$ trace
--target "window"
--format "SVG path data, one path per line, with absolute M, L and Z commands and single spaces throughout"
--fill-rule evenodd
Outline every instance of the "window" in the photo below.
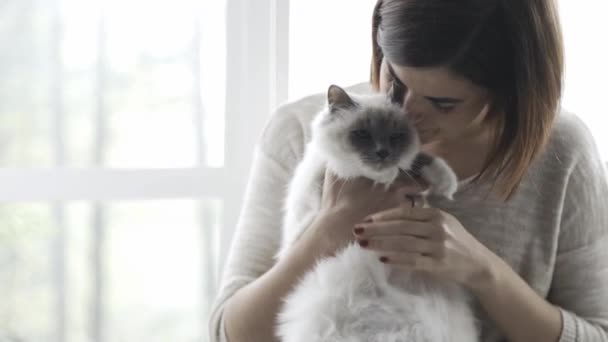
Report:
M 238 193 L 223 175 L 224 153 L 226 30 L 225 1 L 178 0 L 174 1 L 109 0 L 103 1 L 59 0 L 37 1 L 5 0 L 0 8 L 3 51 L 0 61 L 0 189 L 0 324 L 0 341 L 187 341 L 206 340 L 208 311 L 215 293 L 220 265 L 220 229 L 231 192 Z
M 369 71 L 371 60 L 371 21 L 375 0 L 352 1 L 344 0 L 325 1 L 321 0 L 291 0 L 289 11 L 289 98 L 293 100 L 311 94 L 325 92 L 332 83 L 344 87 L 369 80 Z

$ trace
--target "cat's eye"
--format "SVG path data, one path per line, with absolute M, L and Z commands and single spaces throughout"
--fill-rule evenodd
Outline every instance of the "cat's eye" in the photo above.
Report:
M 391 143 L 394 143 L 402 141 L 405 137 L 405 134 L 403 133 L 394 133 L 396 134 L 392 134 L 389 138 Z
M 352 135 L 356 138 L 363 139 L 367 139 L 371 138 L 369 131 L 360 129 L 362 130 L 354 130 L 352 133 Z

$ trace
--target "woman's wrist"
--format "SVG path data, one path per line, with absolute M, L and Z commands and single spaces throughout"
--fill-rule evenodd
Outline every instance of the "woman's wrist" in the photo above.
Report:
M 479 271 L 467 279 L 465 286 L 477 297 L 483 296 L 485 294 L 493 292 L 497 284 L 500 284 L 500 278 L 504 271 L 505 264 L 502 259 L 491 251 L 487 250 L 485 254 L 480 261 Z
M 357 220 L 352 217 L 357 217 L 349 207 L 333 207 L 321 210 L 308 229 L 305 234 L 310 234 L 307 238 L 306 244 L 309 250 L 314 251 L 318 258 L 334 257 L 337 251 L 346 246 L 347 243 L 355 240 L 352 234 L 352 230 Z

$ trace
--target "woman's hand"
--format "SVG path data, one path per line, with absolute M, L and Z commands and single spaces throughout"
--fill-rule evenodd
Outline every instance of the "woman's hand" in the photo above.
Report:
M 466 230 L 454 216 L 435 208 L 420 208 L 405 204 L 401 205 L 395 208 L 373 214 L 367 217 L 367 222 L 357 224 L 353 232 L 361 246 L 367 249 L 377 251 L 381 261 L 399 268 L 425 271 L 431 274 L 450 279 L 472 289 L 482 286 L 489 277 L 491 269 L 490 263 L 496 256 L 471 235 Z
M 305 232 L 302 237 L 308 248 L 316 251 L 322 256 L 333 256 L 338 250 L 355 241 L 352 231 L 355 224 L 361 221 L 368 215 L 404 204 L 412 204 L 405 194 L 417 194 L 424 189 L 424 185 L 413 182 L 404 175 L 400 177 L 386 190 L 384 185 L 374 184 L 371 180 L 362 177 L 349 180 L 338 179 L 332 172 L 326 171 L 323 186 L 321 208 L 320 212 L 311 226 Z

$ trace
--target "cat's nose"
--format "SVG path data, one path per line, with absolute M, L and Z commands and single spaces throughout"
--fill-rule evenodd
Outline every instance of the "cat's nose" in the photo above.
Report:
M 377 156 L 381 159 L 385 159 L 389 154 L 389 151 L 386 149 L 378 149 L 380 150 L 376 151 Z

